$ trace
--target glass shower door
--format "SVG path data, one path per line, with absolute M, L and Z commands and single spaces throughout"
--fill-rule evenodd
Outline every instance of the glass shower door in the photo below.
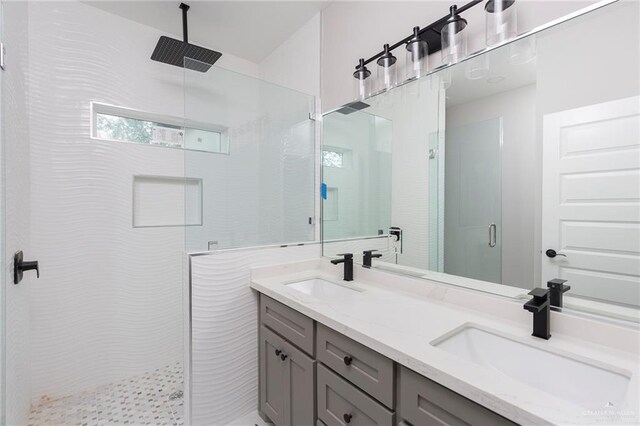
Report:
M 312 117 L 315 100 L 312 96 L 215 66 L 203 73 L 184 68 L 184 127 L 220 133 L 226 148 L 218 152 L 198 149 L 198 138 L 190 141 L 184 157 L 184 172 L 188 182 L 198 182 L 199 189 L 186 191 L 185 213 L 191 224 L 186 230 L 186 248 L 190 255 L 190 279 L 188 289 L 191 355 L 186 377 L 188 381 L 185 403 L 193 425 L 232 424 L 234 420 L 256 410 L 254 390 L 257 386 L 257 330 L 255 325 L 256 297 L 249 287 L 249 268 L 262 262 L 279 263 L 287 260 L 288 249 L 279 246 L 302 245 L 291 252 L 320 250 L 319 245 L 313 244 L 315 233 L 315 124 Z
M 501 283 L 502 276 L 501 231 L 501 148 L 502 126 L 501 118 L 492 119 L 446 130 L 445 142 L 446 146 L 445 170 L 444 273 L 497 283 Z
M 5 271 L 4 266 L 4 193 L 5 189 L 4 176 L 4 143 L 3 139 L 4 127 L 3 100 L 3 70 L 0 68 L 0 271 Z M 5 273 L 0 273 L 0 425 L 5 425 L 5 327 L 5 296 L 4 285 Z M 0 0 L 0 49 L 4 49 L 3 40 L 3 14 L 2 12 L 3 4 Z M 1 56 L 5 52 L 0 52 Z

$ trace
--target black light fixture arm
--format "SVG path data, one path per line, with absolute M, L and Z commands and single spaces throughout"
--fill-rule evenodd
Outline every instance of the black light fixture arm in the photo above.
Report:
M 187 13 L 190 7 L 190 6 L 184 3 L 181 3 L 179 7 L 182 11 L 183 34 L 184 43 L 188 43 L 188 30 L 187 17 Z
M 448 13 L 447 15 L 440 19 L 432 23 L 425 27 L 421 28 L 418 34 L 421 35 L 426 32 L 444 23 L 450 16 Z M 468 3 L 458 8 L 457 9 L 457 13 L 461 13 L 482 2 L 484 0 L 473 0 Z M 407 43 L 414 36 L 413 32 L 412 34 L 408 36 L 394 44 L 389 47 L 389 51 L 392 51 L 397 48 Z M 385 53 L 384 50 L 364 61 L 364 66 L 376 60 L 382 56 Z

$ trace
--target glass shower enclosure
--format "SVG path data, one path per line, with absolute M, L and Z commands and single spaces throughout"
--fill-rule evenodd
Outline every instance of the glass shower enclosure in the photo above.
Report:
M 193 71 L 188 64 L 184 72 L 184 129 L 196 129 L 184 156 L 184 174 L 186 178 L 185 205 L 185 238 L 190 277 L 185 293 L 187 315 L 186 412 L 193 425 L 228 424 L 257 408 L 256 394 L 252 391 L 257 385 L 256 299 L 249 287 L 249 265 L 255 265 L 256 252 L 269 252 L 269 248 L 314 242 L 315 234 L 315 123 L 313 119 L 315 100 L 312 96 L 213 65 L 206 73 Z M 213 151 L 207 148 L 207 132 L 218 134 L 208 138 L 221 141 Z M 271 262 L 283 261 L 274 257 Z

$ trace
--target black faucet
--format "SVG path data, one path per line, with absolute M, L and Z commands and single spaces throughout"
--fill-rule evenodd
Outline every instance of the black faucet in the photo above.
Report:
M 378 258 L 382 257 L 382 254 L 380 253 L 373 254 L 373 252 L 375 252 L 378 250 L 365 250 L 367 251 L 363 251 L 363 262 L 362 266 L 366 268 L 371 268 L 372 264 L 372 259 L 374 258 Z
M 353 253 L 347 253 L 343 254 L 337 254 L 344 257 L 340 259 L 334 259 L 330 262 L 335 265 L 342 263 L 344 263 L 344 281 L 353 281 Z
M 524 309 L 533 313 L 533 336 L 548 340 L 551 337 L 550 332 L 550 311 L 549 290 L 542 288 L 535 288 L 527 294 L 534 296 L 534 297 L 524 304 Z
M 568 291 L 572 287 L 564 284 L 567 280 L 557 278 L 547 282 L 547 286 L 550 290 L 550 301 L 551 305 L 562 308 L 563 306 L 563 294 Z

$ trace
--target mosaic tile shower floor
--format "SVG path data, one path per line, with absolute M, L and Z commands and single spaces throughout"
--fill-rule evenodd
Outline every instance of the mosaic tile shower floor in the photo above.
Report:
M 139 376 L 102 386 L 90 391 L 51 401 L 46 401 L 31 409 L 28 426 L 63 426 L 76 425 L 83 426 L 130 425 L 183 425 L 183 382 L 182 363 L 177 363 L 151 371 Z

